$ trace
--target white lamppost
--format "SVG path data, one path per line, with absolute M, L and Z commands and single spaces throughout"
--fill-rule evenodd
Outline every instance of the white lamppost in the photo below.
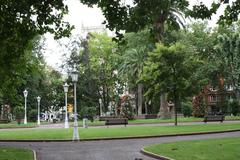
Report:
M 23 92 L 25 100 L 25 113 L 24 120 L 24 124 L 27 124 L 27 99 L 28 91 L 25 89 Z
M 40 125 L 40 103 L 41 97 L 39 96 L 37 97 L 38 107 L 38 117 L 37 115 L 38 120 L 37 124 Z
M 99 109 L 100 113 L 100 116 L 102 116 L 102 100 L 103 99 L 99 98 L 99 102 L 100 110 Z
M 79 138 L 78 129 L 77 114 L 77 103 L 76 86 L 78 79 L 78 72 L 76 68 L 76 65 L 74 65 L 73 71 L 71 73 L 72 80 L 74 84 L 74 127 L 73 138 L 74 142 L 76 139 L 78 142 Z
M 103 103 L 102 99 L 103 95 L 103 90 L 101 86 L 99 91 L 100 95 L 99 101 L 100 111 L 100 116 L 103 116 Z
M 63 128 L 69 128 L 68 118 L 67 105 L 67 95 L 69 86 L 66 82 L 63 86 L 65 95 L 65 127 Z

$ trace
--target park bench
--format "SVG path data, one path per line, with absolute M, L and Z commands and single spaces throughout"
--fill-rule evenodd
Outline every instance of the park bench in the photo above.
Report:
M 146 114 L 145 117 L 145 119 L 157 119 L 157 114 Z
M 113 116 L 100 116 L 99 119 L 99 121 L 106 121 L 106 119 L 112 119 L 117 117 Z
M 105 124 L 105 125 L 109 126 L 110 125 L 120 125 L 124 124 L 125 126 L 125 128 L 128 123 L 128 119 L 126 118 L 108 118 L 110 119 L 106 119 Z
M 3 123 L 1 124 L 5 123 L 9 123 L 10 121 L 6 119 L 0 119 L 0 124 Z
M 214 115 L 210 114 L 212 115 L 206 115 L 204 118 L 204 122 L 206 123 L 210 121 L 218 121 L 223 122 L 224 120 L 224 115 Z

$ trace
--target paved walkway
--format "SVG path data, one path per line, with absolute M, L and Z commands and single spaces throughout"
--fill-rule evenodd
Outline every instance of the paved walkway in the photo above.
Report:
M 117 140 L 95 141 L 73 142 L 0 142 L 0 146 L 9 146 L 25 148 L 30 148 L 36 150 L 38 160 L 134 160 L 137 158 L 141 158 L 144 160 L 153 160 L 153 159 L 143 155 L 140 153 L 140 149 L 147 145 L 166 142 L 175 141 L 187 140 L 202 139 L 214 138 L 231 137 L 240 137 L 240 131 L 236 132 L 222 133 L 215 134 L 199 135 L 184 136 L 166 137 L 155 138 L 137 139 Z

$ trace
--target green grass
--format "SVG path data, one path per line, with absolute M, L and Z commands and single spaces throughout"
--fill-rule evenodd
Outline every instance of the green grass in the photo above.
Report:
M 128 120 L 129 124 L 149 124 L 166 123 L 174 123 L 174 118 L 170 119 L 144 119 Z M 25 126 L 22 122 L 19 126 L 17 123 L 18 122 L 10 122 L 12 123 L 4 124 L 0 124 L 0 129 L 11 128 L 30 128 L 35 127 L 38 125 L 35 123 L 31 122 L 26 125 Z M 199 122 L 203 121 L 203 118 L 187 117 L 179 117 L 178 120 L 178 122 Z M 94 122 L 88 121 L 88 125 L 91 126 L 103 126 L 105 125 L 105 121 L 97 121 L 95 120 Z M 240 120 L 240 116 L 226 116 L 225 119 L 228 120 Z M 41 122 L 42 125 L 46 124 L 50 124 L 52 123 L 46 122 Z M 80 127 L 81 125 L 82 127 L 82 121 L 78 121 Z M 73 127 L 73 122 L 71 122 L 70 123 Z
M 80 130 L 80 136 L 83 139 L 105 138 L 124 137 L 138 137 L 147 136 L 168 135 L 172 134 L 189 133 L 199 132 L 214 131 L 219 131 L 236 129 L 240 129 L 240 123 L 238 124 L 212 124 L 196 125 L 176 126 L 131 126 L 114 128 L 108 127 L 110 128 L 92 128 L 84 129 Z
M 203 132 L 210 131 L 220 131 L 229 130 L 240 129 L 240 123 L 235 124 L 205 124 L 201 125 L 173 126 L 141 126 L 113 127 L 91 128 L 83 129 L 85 128 L 79 128 L 79 133 L 80 139 L 92 139 L 105 138 L 128 137 L 137 137 L 150 136 L 165 135 L 185 133 Z M 0 131 L 0 140 L 55 140 L 59 139 L 64 140 L 71 140 L 73 135 L 72 129 L 38 129 L 34 128 L 34 129 L 19 130 L 15 130 L 11 131 L 11 130 Z
M 36 123 L 31 123 L 25 124 L 21 123 L 20 125 L 18 124 L 16 123 L 18 122 L 10 122 L 12 123 L 0 124 L 0 129 L 11 128 L 29 128 L 36 127 Z
M 128 123 L 131 124 L 149 124 L 166 123 L 174 123 L 174 119 L 138 119 L 134 120 L 128 120 Z M 178 118 L 178 122 L 196 122 L 203 121 L 203 118 L 185 117 L 187 118 L 183 117 L 179 117 L 181 118 Z M 88 125 L 91 126 L 101 126 L 105 125 L 105 121 L 99 121 L 95 120 L 94 122 L 88 121 Z M 79 125 L 82 126 L 82 121 L 78 121 Z M 73 123 L 70 124 L 73 126 Z
M 37 126 L 37 122 L 29 122 L 26 124 L 21 123 L 19 124 L 15 121 L 13 121 L 9 123 L 1 123 L 0 125 L 0 129 L 16 128 L 33 128 Z M 54 123 L 50 122 L 43 121 L 42 120 L 41 125 L 53 124 Z
M 240 137 L 236 137 L 238 138 L 227 138 L 202 140 L 186 141 L 173 142 L 154 145 L 153 145 L 143 148 L 147 151 L 160 155 L 171 158 L 177 160 L 238 160 L 240 156 Z
M 33 152 L 31 150 L 23 149 L 12 148 L 0 147 L 0 160 L 34 160 Z
M 173 118 L 171 119 L 143 119 L 129 120 L 128 123 L 131 124 L 149 124 L 166 123 L 174 123 L 175 119 Z M 203 120 L 203 118 L 187 117 L 178 117 L 178 122 L 202 122 Z M 98 126 L 105 125 L 105 121 L 96 121 L 96 120 L 93 122 L 88 121 L 88 125 L 91 126 Z M 240 116 L 227 116 L 226 115 L 225 120 L 240 120 Z M 83 126 L 82 125 L 82 121 L 79 121 L 79 125 Z M 72 124 L 73 126 L 73 123 Z
M 175 121 L 175 119 L 173 118 L 171 119 L 143 119 L 129 120 L 129 124 L 138 124 L 153 123 L 170 123 Z M 178 120 L 178 122 L 194 122 L 203 121 L 203 118 L 187 117 L 179 117 Z
M 25 129 L 18 130 L 14 130 L 0 131 L 0 140 L 59 140 L 59 139 L 63 140 L 67 140 L 72 139 L 72 133 L 73 135 L 72 129 L 37 129 L 33 128 L 35 129 L 29 129 L 23 130 Z

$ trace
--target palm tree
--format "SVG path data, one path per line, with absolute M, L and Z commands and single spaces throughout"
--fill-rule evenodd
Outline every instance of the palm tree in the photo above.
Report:
M 125 77 L 129 83 L 133 82 L 134 87 L 136 84 L 137 86 L 137 93 L 138 115 L 141 115 L 142 113 L 143 95 L 143 84 L 136 81 L 140 78 L 143 70 L 144 61 L 146 58 L 147 54 L 145 46 L 140 48 L 136 49 L 130 49 L 126 50 L 126 51 L 122 57 L 122 63 L 119 69 L 121 75 L 125 76 Z
M 162 41 L 163 36 L 166 23 L 169 27 L 176 29 L 180 29 L 179 28 L 184 26 L 184 17 L 182 12 L 186 11 L 187 10 L 188 2 L 185 0 L 163 0 L 155 1 L 137 0 L 135 6 L 129 9 L 129 19 L 127 22 L 126 27 L 125 27 L 127 32 L 138 31 L 150 26 L 152 26 L 152 33 L 155 37 L 155 41 L 158 42 Z

